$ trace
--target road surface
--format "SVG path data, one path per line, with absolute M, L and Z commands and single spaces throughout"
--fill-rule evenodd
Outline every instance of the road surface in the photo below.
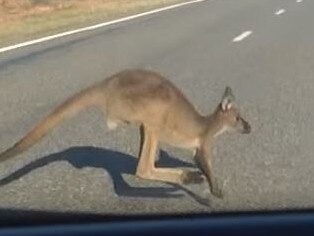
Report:
M 0 165 L 0 210 L 30 210 L 48 212 L 83 212 L 109 214 L 170 213 L 233 211 L 314 207 L 314 144 L 314 112 L 313 105 L 314 83 L 314 14 L 314 1 L 306 0 L 298 3 L 294 0 L 213 0 L 190 5 L 83 33 L 54 40 L 0 54 L 0 151 L 8 148 L 52 109 L 74 93 L 120 70 L 127 68 L 143 68 L 155 70 L 167 77 L 183 90 L 199 111 L 205 114 L 214 110 L 226 85 L 231 86 L 244 116 L 250 121 L 253 131 L 250 135 L 227 134 L 218 139 L 213 158 L 214 171 L 223 187 L 225 198 L 221 200 L 209 195 L 206 184 L 178 187 L 167 184 L 140 180 L 133 175 L 136 165 L 139 140 L 137 127 L 121 126 L 115 131 L 109 131 L 99 110 L 89 109 L 64 122 L 42 141 L 25 153 Z M 162 145 L 158 166 L 182 166 L 193 169 L 192 152 Z

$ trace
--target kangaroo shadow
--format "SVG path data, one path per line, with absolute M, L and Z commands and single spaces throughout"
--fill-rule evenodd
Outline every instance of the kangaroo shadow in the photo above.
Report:
M 176 198 L 183 196 L 178 190 L 182 190 L 201 204 L 208 205 L 205 200 L 183 186 L 169 183 L 167 187 L 135 187 L 131 186 L 123 179 L 122 174 L 135 174 L 138 159 L 130 155 L 119 152 L 101 148 L 91 147 L 73 147 L 61 152 L 56 153 L 43 157 L 28 164 L 4 178 L 0 180 L 0 186 L 8 184 L 14 181 L 36 169 L 40 168 L 53 162 L 62 161 L 66 161 L 76 168 L 82 168 L 86 167 L 101 168 L 108 172 L 112 179 L 114 190 L 118 196 L 127 197 L 137 197 L 160 198 L 167 198 L 171 197 Z M 156 164 L 157 167 L 193 167 L 193 164 L 171 157 L 165 151 L 160 151 L 160 157 Z

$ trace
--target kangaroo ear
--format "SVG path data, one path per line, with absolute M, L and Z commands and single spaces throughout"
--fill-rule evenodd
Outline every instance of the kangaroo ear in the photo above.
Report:
M 231 107 L 232 107 L 235 100 L 234 96 L 232 92 L 232 90 L 228 85 L 225 89 L 222 99 L 221 104 L 221 109 L 224 111 L 231 109 Z

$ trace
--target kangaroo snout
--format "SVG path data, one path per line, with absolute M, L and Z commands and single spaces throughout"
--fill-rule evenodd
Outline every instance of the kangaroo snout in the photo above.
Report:
M 242 118 L 241 121 L 242 119 L 243 128 L 242 132 L 243 134 L 247 134 L 251 133 L 251 125 L 246 121 Z

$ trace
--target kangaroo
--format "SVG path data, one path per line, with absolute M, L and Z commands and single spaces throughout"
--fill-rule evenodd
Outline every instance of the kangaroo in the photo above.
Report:
M 137 124 L 140 128 L 141 137 L 139 157 L 136 174 L 140 178 L 179 184 L 200 183 L 207 179 L 211 193 L 217 197 L 222 198 L 222 192 L 212 172 L 211 157 L 211 150 L 215 139 L 224 132 L 232 129 L 242 133 L 250 133 L 251 129 L 249 123 L 242 118 L 234 103 L 234 97 L 230 87 L 226 87 L 223 97 L 212 114 L 205 116 L 201 115 L 178 88 L 172 83 L 157 73 L 152 71 L 136 69 L 122 71 L 78 93 L 64 102 L 49 115 L 42 120 L 21 139 L 10 148 L 0 154 L 0 161 L 4 161 L 25 151 L 36 143 L 63 120 L 90 106 L 96 106 L 104 113 L 106 122 L 109 129 L 114 129 L 121 123 Z M 155 168 L 155 158 L 158 142 L 163 142 L 177 147 L 195 150 L 194 160 L 200 171 L 195 171 L 176 168 Z

